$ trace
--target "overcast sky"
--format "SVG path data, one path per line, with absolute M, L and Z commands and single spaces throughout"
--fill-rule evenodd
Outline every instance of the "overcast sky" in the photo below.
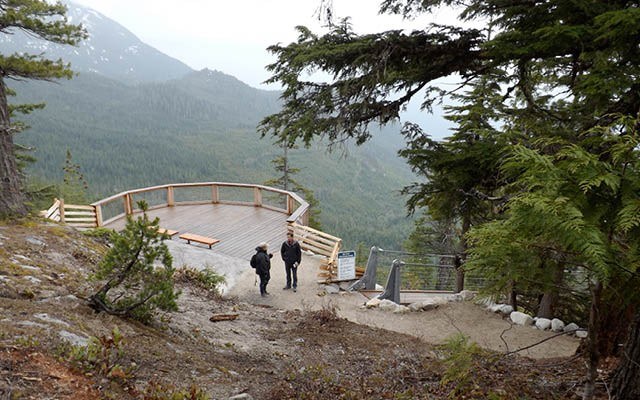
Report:
M 278 89 L 261 84 L 270 76 L 264 67 L 276 60 L 265 48 L 276 43 L 288 44 L 296 39 L 295 25 L 304 25 L 316 32 L 322 32 L 322 27 L 316 15 L 322 0 L 183 0 L 177 1 L 155 0 L 73 0 L 74 2 L 89 6 L 121 24 L 144 42 L 198 70 L 205 68 L 218 70 L 231 75 L 254 87 Z M 379 0 L 333 0 L 334 13 L 338 18 L 350 16 L 356 33 L 364 33 L 410 27 L 424 28 L 428 22 L 451 19 L 451 13 L 442 11 L 433 16 L 416 21 L 403 21 L 399 16 L 377 15 Z

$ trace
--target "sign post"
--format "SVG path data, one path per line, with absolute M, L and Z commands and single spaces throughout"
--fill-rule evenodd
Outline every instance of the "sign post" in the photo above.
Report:
M 356 275 L 356 251 L 345 251 L 343 252 L 339 252 L 337 256 L 338 262 L 338 269 L 337 280 L 351 280 L 355 279 Z

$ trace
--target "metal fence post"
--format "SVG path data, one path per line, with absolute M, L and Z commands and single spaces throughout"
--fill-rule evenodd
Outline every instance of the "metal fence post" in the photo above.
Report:
M 405 263 L 395 259 L 392 264 L 391 270 L 388 277 L 384 292 L 377 297 L 381 300 L 387 299 L 392 301 L 397 304 L 400 304 L 400 268 Z
M 366 290 L 375 290 L 376 282 L 376 273 L 378 262 L 378 253 L 379 249 L 375 246 L 371 247 L 365 271 L 362 277 L 352 284 L 348 289 L 349 291 L 354 290 L 358 290 L 363 288 Z

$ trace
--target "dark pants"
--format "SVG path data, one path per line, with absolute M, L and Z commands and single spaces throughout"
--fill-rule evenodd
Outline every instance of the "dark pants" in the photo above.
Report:
M 297 288 L 297 268 L 293 264 L 285 263 L 286 275 L 286 286 L 287 288 L 291 288 L 293 282 L 293 288 Z M 292 279 L 293 277 L 293 281 L 292 283 Z
M 270 275 L 269 272 L 265 273 L 258 274 L 260 278 L 260 292 L 263 297 L 267 292 L 267 285 L 270 279 Z

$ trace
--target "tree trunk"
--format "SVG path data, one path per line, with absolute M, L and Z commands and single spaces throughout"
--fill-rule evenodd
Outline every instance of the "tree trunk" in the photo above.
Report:
M 516 282 L 512 280 L 511 280 L 509 285 L 508 298 L 508 302 L 512 307 L 514 311 L 518 311 L 517 293 L 516 286 Z
M 15 149 L 13 139 L 13 133 L 11 127 L 4 79 L 0 75 L 0 216 L 15 215 L 25 215 L 27 211 L 25 204 L 25 200 L 15 155 Z
M 602 283 L 598 280 L 591 289 L 592 296 L 589 320 L 588 329 L 587 347 L 588 367 L 586 382 L 585 382 L 582 400 L 591 400 L 594 398 L 595 384 L 598 374 L 597 369 L 600 359 L 600 354 L 598 348 L 598 336 L 600 321 L 600 307 L 602 291 Z
M 559 288 L 563 282 L 564 274 L 564 263 L 559 263 L 555 268 L 553 272 L 553 285 L 544 292 L 538 308 L 537 317 L 551 319 L 555 317 L 555 311 L 559 298 Z
M 456 293 L 460 293 L 464 288 L 464 278 L 465 272 L 463 267 L 462 266 L 462 261 L 460 257 L 456 256 L 454 260 L 454 265 L 456 273 Z
M 640 307 L 636 311 L 625 346 L 624 346 L 620 362 L 615 372 L 611 383 L 613 398 L 617 400 L 625 400 L 640 399 Z
M 465 235 L 469 230 L 471 226 L 471 218 L 467 215 L 463 215 L 462 224 L 461 235 L 462 255 L 462 259 L 456 255 L 454 262 L 456 273 L 456 292 L 458 293 L 464 290 L 464 281 L 465 273 L 463 265 L 463 260 L 466 259 L 466 252 L 468 247 Z

